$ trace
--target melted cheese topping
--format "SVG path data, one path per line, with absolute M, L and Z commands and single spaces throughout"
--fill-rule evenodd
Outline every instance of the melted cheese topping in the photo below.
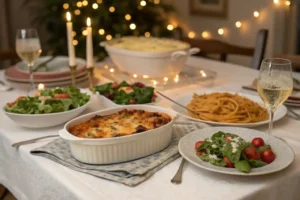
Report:
M 141 110 L 127 110 L 125 109 L 111 115 L 101 116 L 96 116 L 91 119 L 87 121 L 71 127 L 69 130 L 70 133 L 78 137 L 87 138 L 107 138 L 123 136 L 129 135 L 154 129 L 164 125 L 171 121 L 171 117 L 164 113 L 153 112 L 149 112 Z

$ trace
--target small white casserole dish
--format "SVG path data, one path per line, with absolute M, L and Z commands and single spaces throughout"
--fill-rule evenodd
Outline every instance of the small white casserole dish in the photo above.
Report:
M 187 60 L 190 55 L 196 54 L 200 51 L 199 48 L 190 48 L 190 45 L 188 45 L 182 49 L 171 50 L 167 52 L 146 52 L 134 50 L 124 49 L 111 45 L 105 42 L 101 42 L 99 46 L 103 46 L 106 50 L 111 60 L 123 71 L 131 74 L 142 75 L 147 75 L 153 78 L 160 77 L 166 77 L 178 75 L 183 68 Z
M 60 137 L 68 141 L 69 141 L 71 153 L 74 158 L 81 162 L 91 164 L 109 164 L 123 162 L 132 160 L 147 156 L 157 152 L 165 148 L 170 144 L 172 135 L 172 126 L 177 114 L 174 111 L 155 106 L 143 105 L 129 105 L 127 106 L 112 108 L 91 113 L 79 117 L 69 121 L 59 133 Z M 127 136 L 111 138 L 102 138 L 98 139 L 90 138 L 81 138 L 75 136 L 68 132 L 69 127 L 73 126 L 86 121 L 97 115 L 104 116 L 119 112 L 124 109 L 131 110 L 143 110 L 151 112 L 167 113 L 172 119 L 169 123 L 158 128 L 143 132 Z

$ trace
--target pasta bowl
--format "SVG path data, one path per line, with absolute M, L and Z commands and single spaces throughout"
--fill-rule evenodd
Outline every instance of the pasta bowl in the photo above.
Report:
M 170 144 L 172 135 L 172 125 L 177 116 L 174 111 L 155 106 L 143 105 L 129 105 L 127 106 L 119 107 L 102 110 L 87 114 L 74 119 L 65 124 L 64 128 L 59 133 L 60 137 L 68 141 L 70 146 L 71 153 L 74 158 L 81 162 L 91 164 L 109 164 L 123 162 L 132 160 L 147 156 L 162 150 Z M 119 112 L 124 109 L 131 110 L 142 110 L 152 112 L 164 113 L 170 116 L 172 120 L 168 123 L 160 127 L 154 129 L 131 135 L 118 137 L 106 138 L 83 138 L 75 136 L 68 131 L 70 127 L 86 121 L 96 116 L 104 116 Z

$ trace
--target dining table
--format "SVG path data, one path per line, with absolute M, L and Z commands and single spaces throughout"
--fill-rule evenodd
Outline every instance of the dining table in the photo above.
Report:
M 73 170 L 43 157 L 31 155 L 30 151 L 55 140 L 51 138 L 16 148 L 12 147 L 13 143 L 38 137 L 56 134 L 63 128 L 64 124 L 48 128 L 32 129 L 19 126 L 9 119 L 2 110 L 0 114 L 0 182 L 19 200 L 53 199 L 114 200 L 124 199 L 137 200 L 157 200 L 168 199 L 175 200 L 188 199 L 219 200 L 228 199 L 233 200 L 237 199 L 256 200 L 300 200 L 300 121 L 293 114 L 289 113 L 283 118 L 275 122 L 272 134 L 283 139 L 294 151 L 295 159 L 291 165 L 283 170 L 269 175 L 253 176 L 237 176 L 221 174 L 201 169 L 187 162 L 183 169 L 182 184 L 174 184 L 170 181 L 177 171 L 182 159 L 178 158 L 158 171 L 146 181 L 134 187 L 129 186 L 100 178 Z M 228 91 L 249 93 L 257 95 L 255 92 L 242 89 L 242 86 L 251 84 L 258 75 L 260 71 L 244 66 L 196 57 L 190 57 L 186 64 L 216 72 L 217 76 L 211 84 L 203 84 L 199 82 L 161 91 L 170 98 L 175 99 L 188 93 L 211 91 Z M 13 101 L 16 97 L 26 94 L 25 90 L 14 88 L 13 90 L 0 92 L 2 109 L 7 102 Z M 96 111 L 103 108 L 94 94 L 92 96 L 92 101 L 85 113 Z M 171 109 L 172 101 L 162 98 L 156 105 Z M 268 125 L 263 125 L 253 128 L 267 133 Z M 99 77 L 100 84 L 109 81 L 106 77 Z M 4 70 L 0 70 L 0 80 L 4 80 Z M 300 107 L 290 107 L 296 112 L 300 114 Z M 101 76 L 95 68 L 95 75 Z M 298 73 L 294 75 L 300 77 Z

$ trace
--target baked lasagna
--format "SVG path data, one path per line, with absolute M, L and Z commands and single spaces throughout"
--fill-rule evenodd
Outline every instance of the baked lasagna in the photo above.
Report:
M 164 113 L 154 112 L 150 112 L 142 110 L 129 110 L 125 109 L 116 113 L 104 116 L 96 116 L 87 121 L 81 123 L 77 125 L 70 127 L 68 131 L 75 136 L 83 138 L 109 138 L 116 137 L 125 136 L 142 132 L 154 129 L 162 126 L 168 123 L 172 120 L 170 116 Z

